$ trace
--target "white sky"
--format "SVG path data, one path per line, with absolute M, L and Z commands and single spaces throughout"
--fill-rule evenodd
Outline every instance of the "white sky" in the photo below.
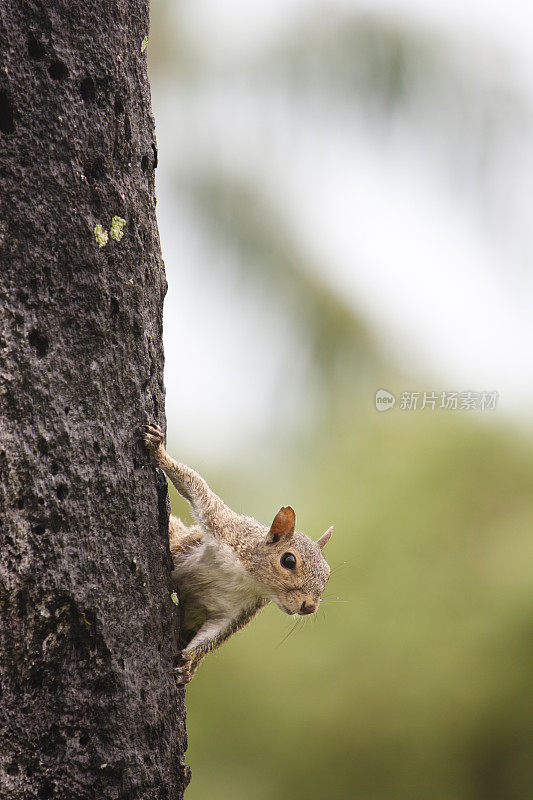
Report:
M 431 149 L 423 150 L 413 138 L 398 136 L 387 142 L 375 137 L 361 123 L 348 133 L 322 121 L 310 127 L 308 117 L 288 117 L 267 99 L 256 104 L 238 95 L 212 92 L 190 104 L 153 89 L 160 158 L 158 173 L 158 215 L 169 284 L 165 321 L 167 404 L 170 427 L 177 427 L 186 447 L 207 455 L 238 445 L 245 448 L 273 415 L 282 367 L 275 358 L 287 333 L 282 320 L 275 320 L 267 303 L 258 309 L 251 296 L 242 296 L 216 278 L 206 287 L 195 266 L 206 258 L 201 235 L 185 208 L 177 205 L 169 180 L 177 159 L 203 158 L 211 146 L 224 161 L 261 175 L 264 184 L 307 249 L 331 269 L 331 280 L 375 326 L 383 341 L 406 365 L 426 374 L 438 388 L 500 391 L 502 413 L 529 415 L 533 378 L 531 351 L 533 342 L 532 283 L 528 253 L 533 252 L 533 242 L 498 241 L 483 223 L 469 196 L 455 190 L 443 164 L 431 162 Z M 497 43 L 515 65 L 520 84 L 530 87 L 533 9 L 524 2 L 431 2 L 420 0 L 374 0 L 355 4 L 346 0 L 319 3 L 308 0 L 224 0 L 197 0 L 185 5 L 187 24 L 215 59 L 234 58 L 268 40 L 292 12 L 335 6 L 391 10 L 460 32 L 464 42 L 486 38 Z M 515 164 L 515 153 L 508 154 L 513 204 L 511 217 L 527 230 L 530 213 L 532 146 Z
M 462 32 L 476 41 L 483 39 L 499 43 L 520 60 L 532 62 L 532 45 L 533 8 L 530 0 L 256 0 L 250 2 L 240 0 L 190 0 L 176 6 L 181 19 L 185 18 L 189 26 L 197 32 L 198 37 L 219 51 L 253 50 L 257 45 L 272 38 L 273 34 L 284 28 L 289 18 L 322 10 L 326 12 L 336 9 L 361 11 L 366 9 L 371 13 L 392 13 L 396 16 L 402 16 L 419 24 L 429 23 L 438 27 Z

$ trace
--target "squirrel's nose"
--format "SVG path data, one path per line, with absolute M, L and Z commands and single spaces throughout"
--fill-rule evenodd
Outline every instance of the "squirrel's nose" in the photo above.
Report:
M 317 608 L 317 604 L 313 603 L 307 603 L 304 601 L 301 606 L 300 609 L 299 614 L 304 615 L 310 614 L 315 612 Z

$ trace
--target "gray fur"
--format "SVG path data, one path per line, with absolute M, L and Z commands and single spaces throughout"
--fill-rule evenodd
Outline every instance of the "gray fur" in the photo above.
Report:
M 303 533 L 294 529 L 294 511 L 289 507 L 281 508 L 270 529 L 253 518 L 235 513 L 211 490 L 203 478 L 191 468 L 172 459 L 165 451 L 162 431 L 156 426 L 144 425 L 142 429 L 143 438 L 155 466 L 163 469 L 178 491 L 191 505 L 197 524 L 187 527 L 180 519 L 171 516 L 169 530 L 171 551 L 174 563 L 173 577 L 179 589 L 184 610 L 183 629 L 186 635 L 186 644 L 179 654 L 179 662 L 175 671 L 181 682 L 188 683 L 204 656 L 250 622 L 261 609 L 272 600 L 287 614 L 308 614 L 317 610 L 330 570 L 319 545 Z M 297 562 L 294 570 L 285 569 L 279 561 L 285 552 L 293 554 Z

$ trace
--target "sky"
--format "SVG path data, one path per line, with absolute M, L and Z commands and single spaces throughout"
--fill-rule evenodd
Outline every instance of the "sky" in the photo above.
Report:
M 367 10 L 372 13 L 393 14 L 421 24 L 428 24 L 461 33 L 475 41 L 483 39 L 499 44 L 522 64 L 533 60 L 531 43 L 533 24 L 533 9 L 528 0 L 450 0 L 324 0 L 256 0 L 253 4 L 242 0 L 227 0 L 223 4 L 216 0 L 189 0 L 179 4 L 180 19 L 184 18 L 200 38 L 219 51 L 253 50 L 259 44 L 270 39 L 284 28 L 288 19 L 317 10 L 329 11 L 336 9 L 351 11 Z
M 324 269 L 324 276 L 371 325 L 383 349 L 414 375 L 427 376 L 428 388 L 494 390 L 500 393 L 499 413 L 522 421 L 531 419 L 533 317 L 529 314 L 532 299 L 530 202 L 533 149 L 525 129 L 523 139 L 511 127 L 493 153 L 487 197 L 478 198 L 467 175 L 457 175 L 450 158 L 425 130 L 401 123 L 384 136 L 376 135 L 362 113 L 317 115 L 313 110 L 287 107 L 274 92 L 257 97 L 253 91 L 215 82 L 191 96 L 169 81 L 152 84 L 159 152 L 157 183 L 159 226 L 169 285 L 165 311 L 166 384 L 169 425 L 175 425 L 186 446 L 206 456 L 249 445 L 275 415 L 280 382 L 287 382 L 283 343 L 292 338 L 289 324 L 275 313 L 266 297 L 258 301 L 251 289 L 238 289 L 216 269 L 205 279 L 209 259 L 228 260 L 229 255 L 205 247 L 204 233 L 176 188 L 176 172 L 181 162 L 222 164 L 254 175 L 281 211 L 299 241 Z M 523 99 L 528 123 L 533 91 L 530 78 L 533 11 L 524 2 L 462 3 L 451 0 L 445 4 L 418 0 L 374 0 L 370 2 L 282 0 L 262 2 L 198 0 L 181 5 L 181 22 L 214 63 L 238 62 L 281 34 L 291 16 L 319 8 L 367 9 L 402 16 L 416 25 L 446 31 L 458 44 L 458 51 L 473 75 L 497 89 L 505 78 Z M 286 408 L 301 411 L 305 380 L 296 368 L 292 387 L 287 387 Z M 507 65 L 504 79 L 486 56 L 493 52 Z M 187 340 L 186 349 L 174 345 Z

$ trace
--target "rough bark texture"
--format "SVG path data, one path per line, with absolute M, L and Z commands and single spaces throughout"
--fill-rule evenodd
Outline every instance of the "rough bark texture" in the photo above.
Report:
M 3 0 L 0 6 L 0 287 L 2 308 L 0 338 L 0 796 L 5 800 L 92 798 L 180 798 L 189 776 L 182 758 L 186 742 L 183 690 L 176 688 L 170 669 L 177 633 L 177 610 L 171 600 L 167 489 L 164 478 L 156 475 L 133 432 L 140 422 L 164 420 L 162 305 L 166 286 L 155 218 L 154 173 L 157 157 L 143 40 L 148 32 L 148 0 Z M 112 229 L 113 216 L 127 221 L 120 239 L 120 221 Z M 95 226 L 103 226 L 97 242 Z

